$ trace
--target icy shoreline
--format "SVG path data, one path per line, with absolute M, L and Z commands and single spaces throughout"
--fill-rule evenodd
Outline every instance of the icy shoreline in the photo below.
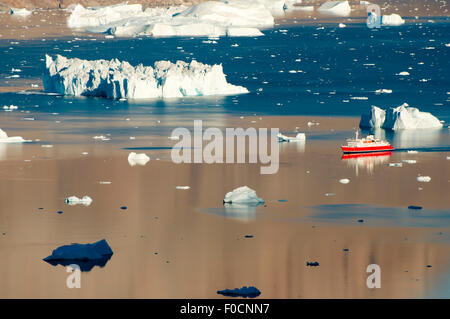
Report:
M 186 96 L 229 95 L 248 93 L 247 89 L 241 86 L 232 85 L 226 81 L 226 76 L 223 72 L 222 65 L 209 65 L 200 63 L 194 60 L 188 63 L 181 61 L 174 63 L 167 61 L 161 61 L 155 62 L 154 66 L 145 66 L 141 64 L 135 67 L 126 62 L 115 59 L 110 61 L 102 60 L 87 61 L 75 58 L 71 59 L 58 55 L 54 59 L 46 54 L 46 67 L 43 79 L 45 92 L 49 92 L 75 96 L 92 96 L 119 99 L 123 98 L 132 99 L 167 98 L 173 98 Z

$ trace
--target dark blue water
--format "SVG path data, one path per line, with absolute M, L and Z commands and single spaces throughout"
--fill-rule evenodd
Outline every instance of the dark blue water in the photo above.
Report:
M 266 36 L 255 38 L 221 38 L 214 44 L 201 43 L 206 39 L 192 38 L 174 38 L 164 39 L 142 38 L 105 40 L 101 38 L 94 41 L 86 36 L 79 40 L 73 38 L 21 41 L 17 45 L 8 40 L 0 40 L 0 85 L 14 85 L 25 79 L 36 83 L 44 71 L 44 54 L 57 54 L 85 59 L 108 59 L 117 58 L 135 64 L 151 65 L 158 60 L 196 60 L 209 64 L 222 63 L 229 82 L 247 87 L 252 93 L 238 96 L 212 97 L 122 102 L 95 98 L 63 98 L 54 96 L 7 93 L 0 94 L 0 105 L 13 104 L 25 107 L 33 112 L 58 112 L 62 114 L 75 113 L 89 115 L 120 116 L 124 114 L 182 114 L 212 116 L 216 114 L 307 115 L 360 116 L 371 104 L 382 107 L 397 106 L 404 102 L 430 112 L 449 123 L 450 119 L 450 48 L 445 46 L 450 40 L 450 24 L 448 18 L 435 19 L 436 23 L 415 24 L 377 29 L 368 29 L 364 23 L 349 25 L 345 28 L 336 28 L 335 24 L 325 25 L 322 29 L 315 26 L 297 26 L 263 31 Z M 12 74 L 11 68 L 18 68 L 22 70 L 20 79 L 4 79 Z M 374 94 L 375 89 L 393 89 L 393 94 Z M 411 76 L 403 77 L 395 75 L 402 71 L 408 71 Z M 351 97 L 364 97 L 368 100 L 355 99 Z M 289 74 L 290 70 L 303 71 Z

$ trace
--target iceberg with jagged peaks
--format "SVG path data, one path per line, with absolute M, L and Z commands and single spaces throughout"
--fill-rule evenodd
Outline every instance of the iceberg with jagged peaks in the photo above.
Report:
M 54 58 L 46 54 L 46 67 L 43 79 L 44 88 L 46 92 L 50 92 L 74 96 L 92 96 L 119 99 L 123 98 L 132 99 L 165 98 L 172 98 L 188 96 L 223 95 L 231 95 L 249 93 L 246 88 L 228 83 L 221 65 L 211 65 L 203 64 L 194 60 L 188 63 L 181 61 L 174 63 L 167 61 L 161 61 L 155 62 L 154 66 L 133 66 L 127 62 L 114 59 L 109 61 L 105 60 L 96 60 L 90 61 L 75 58 L 71 59 L 58 55 Z
M 413 129 L 441 128 L 443 125 L 440 120 L 428 112 L 421 112 L 418 108 L 410 107 L 406 102 L 402 105 L 395 108 L 389 108 L 388 110 L 384 110 L 375 106 L 371 106 L 369 113 L 361 115 L 360 126 L 362 128 L 383 128 L 392 130 Z

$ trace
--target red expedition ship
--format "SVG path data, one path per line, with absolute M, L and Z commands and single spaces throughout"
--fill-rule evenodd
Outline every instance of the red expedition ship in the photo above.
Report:
M 389 142 L 377 139 L 372 135 L 368 135 L 367 137 L 359 139 L 358 136 L 358 132 L 356 132 L 356 138 L 347 139 L 347 145 L 341 146 L 342 150 L 345 154 L 365 153 L 382 152 L 389 152 L 394 150 L 394 149 Z

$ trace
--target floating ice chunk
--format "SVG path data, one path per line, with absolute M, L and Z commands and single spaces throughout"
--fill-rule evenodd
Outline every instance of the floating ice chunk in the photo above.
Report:
M 148 161 L 150 161 L 150 159 L 145 153 L 137 154 L 133 152 L 131 152 L 128 157 L 128 162 L 130 166 L 137 166 L 135 165 L 145 166 Z
M 403 162 L 409 164 L 414 164 L 418 162 L 415 160 L 403 160 Z
M 86 206 L 90 206 L 91 202 L 92 204 L 92 199 L 88 196 L 86 195 L 81 198 L 81 199 L 75 196 L 71 196 L 66 198 L 65 201 L 65 203 L 71 206 L 77 205 L 80 204 Z
M 176 186 L 176 189 L 181 190 L 186 190 L 190 189 L 190 186 Z
M 9 137 L 6 132 L 4 132 L 1 128 L 0 131 L 0 144 L 3 143 L 17 143 L 30 142 L 30 140 L 24 140 L 22 137 L 18 136 Z
M 116 99 L 125 98 L 161 98 L 212 95 L 230 95 L 248 93 L 247 89 L 241 86 L 229 84 L 223 71 L 222 65 L 208 65 L 200 63 L 194 60 L 188 63 L 181 61 L 174 63 L 167 61 L 156 62 L 153 67 L 146 67 L 141 64 L 135 67 L 131 66 L 128 62 L 121 62 L 116 59 L 110 61 L 102 60 L 91 61 L 76 59 L 70 59 L 57 55 L 55 59 L 46 54 L 46 69 L 43 80 L 45 91 L 76 96 L 96 96 Z
M 408 129 L 415 129 L 438 128 L 442 127 L 443 125 L 438 118 L 427 112 L 422 112 L 416 108 L 410 107 L 406 103 L 396 108 L 390 108 L 386 111 L 372 105 L 369 113 L 361 115 L 360 128 L 378 128 L 380 127 L 393 130 Z
M 343 23 L 339 23 L 338 26 L 340 28 L 344 28 L 347 26 Z
M 383 15 L 381 19 L 381 21 L 382 25 L 387 26 L 398 26 L 404 24 L 405 22 L 400 15 L 394 13 L 394 14 L 387 15 Z
M 415 150 L 408 150 L 407 153 L 410 154 L 416 154 L 419 152 Z
M 18 109 L 18 106 L 12 105 L 8 105 L 10 106 L 5 105 L 4 107 L 3 105 L 3 109 L 6 111 L 10 111 Z
M 12 15 L 17 16 L 21 16 L 23 17 L 28 16 L 33 13 L 31 12 L 33 11 L 28 10 L 25 8 L 11 8 L 10 13 Z
M 403 72 L 400 72 L 396 75 L 403 76 L 409 76 L 410 74 L 410 73 L 406 71 L 401 71 Z
M 417 179 L 418 182 L 429 182 L 431 181 L 431 177 L 427 176 L 418 176 Z
M 402 163 L 389 163 L 389 166 L 392 167 L 402 167 L 403 166 Z
M 378 89 L 374 92 L 377 94 L 388 94 L 392 93 L 392 90 L 390 89 Z
M 235 203 L 244 204 L 260 204 L 265 202 L 262 198 L 258 198 L 255 191 L 246 186 L 242 186 L 233 190 L 232 192 L 228 192 L 225 196 L 224 201 L 222 202 L 231 204 Z
M 109 185 L 113 183 L 109 181 L 108 181 L 100 181 L 99 184 L 104 185 Z
M 337 16 L 346 16 L 350 14 L 351 10 L 350 6 L 348 2 L 349 1 L 328 1 L 324 3 L 316 10 L 319 12 L 325 14 Z
M 294 137 L 289 137 L 284 135 L 280 133 L 278 135 L 278 141 L 281 142 L 295 142 L 304 141 L 306 140 L 306 136 L 305 133 L 299 133 Z
M 54 266 L 60 264 L 64 266 L 68 266 L 72 264 L 75 264 L 79 266 L 81 271 L 90 271 L 95 266 L 104 267 L 113 254 L 112 250 L 105 239 L 103 239 L 93 244 L 80 244 L 76 243 L 59 247 L 53 251 L 51 255 L 43 259 L 45 261 Z
M 349 179 L 345 178 L 344 179 L 340 179 L 339 182 L 342 184 L 347 184 L 351 181 Z
M 107 136 L 102 135 L 99 135 L 91 137 L 96 140 L 98 140 L 107 141 L 111 139 L 106 137 Z

